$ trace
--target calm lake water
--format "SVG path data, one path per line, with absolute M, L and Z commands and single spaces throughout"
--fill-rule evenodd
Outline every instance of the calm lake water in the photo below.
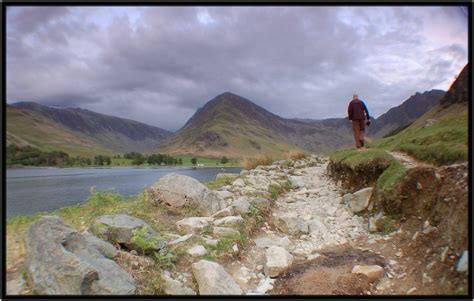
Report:
M 135 168 L 68 168 L 64 169 L 56 168 L 33 168 L 7 169 L 7 182 L 6 199 L 7 218 L 19 215 L 27 215 L 45 211 L 49 211 L 83 202 L 90 196 L 90 187 L 95 186 L 98 191 L 111 189 L 115 192 L 126 195 L 134 195 L 140 193 L 145 187 L 150 185 L 165 175 L 172 172 L 189 176 L 203 182 L 214 180 L 216 175 L 221 172 L 231 172 L 236 173 L 240 172 L 241 168 L 199 168 L 195 169 L 182 167 L 170 168 L 141 169 Z

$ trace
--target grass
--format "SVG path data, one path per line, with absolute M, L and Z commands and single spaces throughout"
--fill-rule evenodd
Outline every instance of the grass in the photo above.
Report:
M 354 170 L 358 165 L 362 164 L 366 164 L 375 159 L 384 159 L 388 161 L 396 161 L 393 157 L 384 150 L 380 149 L 369 149 L 361 151 L 355 149 L 343 150 L 335 152 L 329 157 L 333 161 L 338 161 L 343 162 L 350 166 Z
M 408 170 L 407 168 L 397 161 L 395 161 L 379 176 L 377 183 L 377 189 L 382 192 L 385 190 L 389 190 L 391 189 L 404 178 Z
M 255 157 L 249 158 L 251 157 L 245 157 L 240 161 L 241 165 L 243 168 L 248 170 L 256 168 L 258 166 L 265 166 L 270 165 L 274 162 L 274 158 L 271 156 L 267 154 L 263 154 Z
M 205 183 L 205 185 L 209 188 L 214 190 L 218 189 L 223 186 L 229 185 L 233 184 L 231 183 L 237 178 L 231 177 L 221 177 L 221 178 Z
M 307 157 L 307 155 L 304 151 L 296 150 L 291 150 L 291 151 L 283 153 L 283 157 L 285 160 L 292 159 L 297 160 L 302 159 Z
M 451 106 L 449 110 L 440 110 L 440 108 L 435 108 L 426 114 L 407 128 L 392 136 L 382 139 L 374 144 L 373 146 L 381 149 L 402 151 L 422 161 L 440 166 L 466 161 L 468 158 L 468 126 L 467 106 L 458 105 Z M 429 119 L 435 120 L 433 124 L 429 125 L 426 124 Z

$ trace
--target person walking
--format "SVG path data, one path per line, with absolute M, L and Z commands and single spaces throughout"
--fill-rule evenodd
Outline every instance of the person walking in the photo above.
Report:
M 370 124 L 370 116 L 367 108 L 364 102 L 358 99 L 358 95 L 354 94 L 352 99 L 349 104 L 348 109 L 348 117 L 350 121 L 352 121 L 355 142 L 358 149 L 364 147 L 364 142 L 365 126 Z

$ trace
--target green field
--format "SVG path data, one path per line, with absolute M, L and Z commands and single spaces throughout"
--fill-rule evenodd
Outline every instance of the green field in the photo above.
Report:
M 221 159 L 219 158 L 215 158 L 195 157 L 197 160 L 197 164 L 204 164 L 204 167 L 240 167 L 240 160 L 234 159 L 229 158 L 229 163 L 225 164 L 220 163 Z M 120 158 L 122 159 L 112 158 L 112 162 L 111 166 L 137 166 L 132 164 L 133 159 L 128 159 Z M 175 165 L 178 166 L 183 166 L 187 167 L 194 166 L 191 162 L 192 156 L 176 156 L 177 159 L 181 158 L 183 161 L 183 165 Z M 144 167 L 155 167 L 158 165 L 152 165 L 145 163 L 139 166 Z

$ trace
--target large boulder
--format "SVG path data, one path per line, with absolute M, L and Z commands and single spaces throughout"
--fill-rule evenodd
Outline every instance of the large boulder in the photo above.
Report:
M 352 194 L 349 201 L 349 207 L 353 213 L 358 213 L 363 211 L 368 207 L 369 203 L 372 193 L 373 188 L 372 187 L 368 187 L 360 190 Z
M 206 260 L 200 260 L 199 262 L 192 264 L 192 272 L 197 283 L 199 288 L 200 295 L 241 295 L 242 291 L 238 284 L 234 281 L 232 277 L 226 272 L 222 266 L 215 262 L 210 261 Z
M 285 248 L 277 246 L 270 246 L 266 251 L 266 260 L 265 264 L 264 269 L 265 274 L 270 277 L 276 277 L 290 267 L 293 261 L 293 257 Z
M 163 177 L 149 188 L 152 200 L 158 203 L 162 203 L 172 207 L 181 207 L 186 205 L 190 205 L 201 210 L 203 214 L 208 216 L 226 207 L 226 201 L 214 191 L 208 188 L 197 180 L 188 176 L 171 173 Z
M 153 241 L 154 245 L 148 251 L 159 251 L 164 252 L 167 245 L 166 241 L 160 238 L 159 233 L 152 229 L 147 223 L 140 219 L 124 214 L 119 214 L 115 215 L 106 215 L 99 217 L 91 227 L 92 232 L 99 237 L 114 243 L 119 243 L 130 249 L 144 251 L 135 241 L 138 235 L 144 236 L 140 239 L 147 241 Z
M 106 242 L 100 243 L 95 239 L 85 237 L 72 228 L 64 224 L 61 218 L 53 216 L 45 216 L 30 226 L 26 234 L 25 243 L 27 258 L 26 267 L 34 291 L 41 295 L 129 295 L 135 293 L 135 284 L 133 278 L 123 270 L 112 260 L 105 257 L 111 255 L 111 245 L 105 247 Z

